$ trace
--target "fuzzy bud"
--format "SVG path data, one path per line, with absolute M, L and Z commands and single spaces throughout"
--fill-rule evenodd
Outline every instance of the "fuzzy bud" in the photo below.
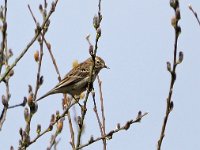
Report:
M 93 143 L 94 142 L 94 138 L 91 134 L 90 140 L 89 138 L 89 143 Z
M 55 119 L 55 115 L 53 113 L 51 116 L 50 124 L 54 123 Z
M 7 53 L 7 54 L 9 58 L 13 56 L 13 53 L 11 49 L 9 49 Z
M 130 126 L 130 122 L 128 121 L 124 127 L 125 130 L 128 130 Z
M 22 106 L 25 106 L 27 102 L 27 98 L 25 96 L 23 100 Z
M 28 106 L 30 107 L 30 111 L 32 115 L 33 114 L 38 110 L 38 106 L 37 102 L 35 102 L 33 98 L 34 98 L 34 94 L 31 92 L 28 97 Z
M 28 97 L 28 100 L 27 101 L 30 108 L 33 104 L 33 93 L 31 92 Z
M 30 114 L 28 109 L 27 106 L 24 110 L 24 118 L 26 122 L 28 122 L 30 118 Z
M 30 137 L 24 130 L 22 134 L 23 143 L 26 145 L 30 142 Z
M 97 38 L 101 37 L 101 29 L 102 28 L 98 27 L 96 33 L 97 31 Z
M 30 107 L 30 111 L 32 115 L 33 114 L 36 113 L 38 109 L 38 105 L 37 102 L 34 101 Z
M 175 16 L 174 15 L 171 19 L 171 25 L 175 28 L 177 25 L 177 20 Z
M 99 22 L 99 18 L 96 14 L 93 19 L 93 25 L 96 30 L 99 26 L 100 20 Z
M 57 120 L 60 116 L 60 114 L 58 110 L 56 112 L 56 118 Z
M 40 13 L 41 12 L 42 14 L 43 10 L 43 7 L 41 3 L 39 6 Z
M 175 4 L 174 0 L 170 0 L 170 6 L 175 9 Z
M 28 85 L 28 93 L 31 93 L 32 91 L 32 86 L 30 85 Z
M 38 62 L 39 60 L 39 51 L 37 51 L 39 50 L 35 51 L 34 56 L 35 61 Z
M 8 75 L 11 77 L 14 75 L 14 70 L 13 69 L 11 70 L 10 71 Z
M 169 62 L 167 62 L 167 69 L 170 73 L 171 71 L 171 63 Z
M 107 137 L 108 139 L 112 139 L 112 138 L 114 131 L 115 130 L 111 130 L 108 134 Z
M 174 106 L 174 104 L 172 100 L 170 103 L 170 108 L 169 108 L 171 112 L 173 110 Z
M 57 132 L 60 133 L 62 131 L 63 127 L 63 120 L 62 119 L 58 121 L 57 126 Z
M 40 134 L 41 130 L 41 125 L 39 123 L 37 126 L 37 130 L 36 131 L 38 135 Z
M 51 3 L 51 9 L 54 13 L 56 5 L 54 1 Z
M 77 118 L 77 123 L 80 129 L 82 126 L 81 121 L 81 117 L 79 115 Z
M 92 56 L 94 54 L 93 49 L 93 45 L 90 45 L 89 48 L 89 54 Z
M 170 0 L 170 6 L 175 10 L 177 10 L 175 9 L 179 7 L 179 3 L 178 0 Z
M 63 98 L 62 101 L 62 103 L 63 111 L 67 105 L 67 99 Z
M 40 75 L 39 84 L 40 85 L 42 85 L 44 80 L 42 75 L 41 77 Z
M 14 150 L 14 147 L 12 146 L 11 145 L 10 150 Z
M 3 30 L 6 31 L 7 29 L 7 22 L 4 22 L 3 25 Z
M 46 18 L 47 14 L 47 12 L 45 8 L 42 14 L 44 19 Z
M 22 136 L 23 130 L 24 129 L 20 128 L 19 131 L 20 136 Z
M 141 119 L 142 113 L 143 112 L 139 111 L 137 117 L 137 118 L 138 123 Z
M 118 129 L 119 131 L 120 127 L 120 123 L 117 123 L 116 129 Z
M 8 102 L 7 98 L 3 95 L 2 96 L 2 105 L 3 103 L 4 107 L 8 107 Z
M 180 20 L 181 19 L 180 10 L 178 7 L 175 12 L 177 20 Z
M 179 57 L 178 64 L 182 63 L 184 56 L 183 52 L 181 50 L 179 53 Z
M 193 10 L 191 3 L 190 5 L 189 3 L 188 8 L 191 10 Z
M 36 26 L 35 33 L 37 34 L 40 30 L 41 32 L 41 28 L 39 23 L 37 21 Z M 40 36 L 37 37 L 40 38 Z M 39 40 L 38 39 L 38 41 L 39 41 Z

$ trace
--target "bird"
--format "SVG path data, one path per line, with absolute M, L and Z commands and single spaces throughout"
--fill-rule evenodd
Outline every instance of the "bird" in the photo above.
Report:
M 74 97 L 79 95 L 87 89 L 89 80 L 90 78 L 90 71 L 94 62 L 92 57 L 91 57 L 79 64 L 75 67 L 70 70 L 64 77 L 55 87 L 45 94 L 36 100 L 37 101 L 41 100 L 46 97 L 53 94 L 63 93 L 64 94 L 70 94 L 74 99 Z M 93 71 L 91 78 L 92 79 L 92 83 L 95 81 L 96 77 L 101 70 L 102 69 L 104 68 L 111 69 L 107 66 L 106 66 L 105 62 L 101 57 L 97 56 L 95 56 L 95 63 Z

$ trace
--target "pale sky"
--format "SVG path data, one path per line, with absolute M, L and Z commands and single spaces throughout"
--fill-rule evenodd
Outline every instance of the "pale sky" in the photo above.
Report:
M 107 146 L 108 150 L 119 150 L 123 149 L 128 150 L 155 150 L 160 133 L 163 120 L 165 114 L 166 100 L 168 94 L 170 81 L 170 75 L 166 68 L 166 61 L 172 61 L 173 57 L 174 30 L 171 24 L 171 19 L 174 14 L 173 10 L 170 6 L 168 1 L 161 1 L 157 0 L 147 1 L 130 0 L 106 1 L 102 0 L 102 12 L 103 18 L 101 26 L 102 33 L 97 54 L 102 57 L 111 69 L 101 71 L 100 76 L 102 83 L 106 121 L 106 132 L 115 129 L 117 123 L 123 124 L 127 121 L 136 117 L 138 110 L 150 113 L 142 119 L 141 123 L 132 125 L 128 131 L 122 131 L 114 135 L 112 140 L 107 141 Z M 174 108 L 169 118 L 166 130 L 166 134 L 162 146 L 162 150 L 177 150 L 200 149 L 199 137 L 200 133 L 200 122 L 198 118 L 200 113 L 200 91 L 200 44 L 199 40 L 200 34 L 200 27 L 188 7 L 189 2 L 200 16 L 200 1 L 194 0 L 187 1 L 183 0 L 180 3 L 181 17 L 180 24 L 182 31 L 178 43 L 178 51 L 183 51 L 184 55 L 183 63 L 177 66 L 177 79 L 175 83 L 172 99 L 174 103 Z M 53 52 L 62 77 L 71 69 L 73 60 L 83 61 L 89 57 L 88 48 L 88 44 L 85 38 L 90 33 L 93 44 L 95 39 L 95 31 L 92 24 L 93 16 L 97 14 L 98 6 L 97 8 L 98 0 L 90 0 L 82 1 L 78 0 L 68 1 L 60 0 L 53 15 L 51 17 L 51 23 L 46 38 L 51 43 Z M 29 3 L 37 19 L 42 20 L 38 7 L 41 0 L 29 1 L 20 2 L 8 1 L 8 47 L 13 50 L 14 55 L 10 62 L 11 64 L 31 39 L 34 34 L 35 24 L 28 10 Z M 37 65 L 34 60 L 33 55 L 35 51 L 40 49 L 37 41 L 17 65 L 14 70 L 15 72 L 14 77 L 10 81 L 10 90 L 11 94 L 10 105 L 21 102 L 24 96 L 27 96 L 29 84 L 35 87 Z M 12 144 L 16 150 L 20 137 L 18 132 L 20 127 L 25 127 L 24 114 L 24 108 L 17 108 L 8 111 L 7 117 L 0 135 L 0 149 L 9 149 Z M 42 125 L 42 130 L 48 126 L 51 114 L 59 110 L 62 112 L 61 102 L 62 94 L 46 97 L 43 101 L 38 103 L 39 109 L 33 118 L 31 128 L 31 138 L 35 137 L 35 131 L 38 123 Z M 45 47 L 41 74 L 44 76 L 44 82 L 38 93 L 38 98 L 44 94 L 58 83 L 56 72 L 52 63 L 47 49 Z M 86 127 L 82 143 L 86 143 L 92 134 L 95 137 L 99 137 L 100 133 L 96 117 L 93 111 L 93 102 L 90 96 L 88 105 L 88 109 L 85 121 Z M 70 133 L 68 129 L 68 122 L 64 121 L 64 130 L 58 138 L 62 138 L 57 149 L 62 150 L 70 148 L 69 141 Z M 43 137 L 28 148 L 29 150 L 42 149 L 46 149 L 49 143 L 52 132 Z M 102 150 L 102 140 L 85 148 L 87 150 Z M 97 82 L 95 82 L 96 99 L 100 107 Z M 0 95 L 5 94 L 4 84 L 0 83 Z M 2 104 L 0 104 L 0 110 L 2 110 Z M 80 107 L 76 106 L 77 112 Z

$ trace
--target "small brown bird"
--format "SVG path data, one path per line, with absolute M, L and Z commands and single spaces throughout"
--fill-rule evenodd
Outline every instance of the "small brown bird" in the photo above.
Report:
M 91 57 L 79 64 L 71 70 L 69 72 L 54 88 L 38 99 L 35 101 L 38 101 L 50 95 L 59 93 L 68 94 L 69 94 L 74 97 L 74 96 L 79 95 L 83 92 L 85 91 L 88 86 L 88 84 L 90 76 L 90 70 L 92 66 L 93 62 L 93 60 Z M 107 67 L 104 61 L 101 57 L 97 56 L 95 58 L 95 66 L 92 75 L 92 81 L 93 83 L 101 69 L 105 68 L 109 69 L 109 67 Z

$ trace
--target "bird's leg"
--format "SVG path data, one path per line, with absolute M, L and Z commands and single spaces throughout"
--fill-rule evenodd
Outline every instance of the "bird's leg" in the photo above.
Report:
M 82 105 L 79 103 L 80 97 L 72 96 L 73 98 L 76 102 L 77 104 L 78 102 L 78 104 L 82 109 Z

